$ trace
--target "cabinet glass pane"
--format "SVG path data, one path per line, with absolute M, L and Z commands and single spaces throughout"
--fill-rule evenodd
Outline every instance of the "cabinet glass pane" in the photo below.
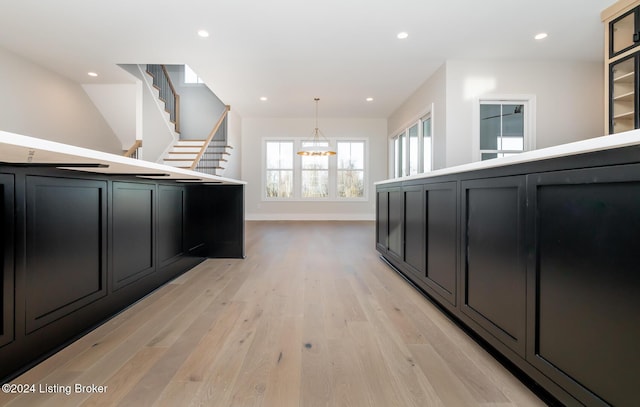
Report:
M 613 54 L 615 54 L 634 45 L 634 36 L 635 32 L 634 27 L 635 14 L 632 12 L 612 23 L 611 40 L 611 50 Z
M 612 132 L 617 133 L 634 129 L 635 125 L 635 58 L 629 58 L 612 65 L 611 70 L 611 77 L 612 83 L 611 94 Z

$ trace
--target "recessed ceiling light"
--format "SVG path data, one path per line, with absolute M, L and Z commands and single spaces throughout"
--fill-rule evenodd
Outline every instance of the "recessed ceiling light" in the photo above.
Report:
M 409 37 L 407 36 L 409 36 L 407 32 L 401 32 L 397 34 L 397 38 L 400 39 L 405 39 Z
M 269 99 L 265 96 L 261 96 L 263 97 L 260 97 L 260 101 L 266 101 Z
M 548 37 L 548 34 L 546 33 L 540 33 L 534 36 L 536 37 L 533 37 L 537 40 L 540 40 L 544 39 Z
M 89 75 L 87 76 L 96 77 L 99 75 L 97 73 L 93 72 L 88 72 L 87 74 Z
M 200 37 L 205 38 L 209 37 L 209 32 L 205 30 L 201 29 L 200 31 L 199 29 L 197 33 Z
M 371 97 L 367 97 L 366 100 L 368 102 L 372 102 L 374 99 Z

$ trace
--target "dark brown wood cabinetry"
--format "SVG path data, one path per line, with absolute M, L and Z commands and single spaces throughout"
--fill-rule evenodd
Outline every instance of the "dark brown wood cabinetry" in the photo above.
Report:
M 378 200 L 377 248 L 383 257 L 427 295 L 563 404 L 595 406 L 634 406 L 637 402 L 640 331 L 640 270 L 637 244 L 640 240 L 640 166 L 637 146 L 618 149 L 430 177 L 377 184 Z M 392 225 L 402 238 L 394 237 L 394 250 L 385 250 L 384 242 L 391 241 Z

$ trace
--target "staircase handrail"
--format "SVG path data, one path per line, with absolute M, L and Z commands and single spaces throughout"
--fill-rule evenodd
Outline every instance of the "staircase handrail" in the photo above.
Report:
M 190 169 L 193 170 L 197 167 L 202 157 L 206 151 L 218 130 L 224 121 L 227 115 L 230 110 L 230 106 L 227 104 L 219 119 L 215 125 L 205 141 L 196 157 L 193 162 Z
M 138 159 L 138 149 L 143 146 L 142 145 L 142 140 L 136 140 L 134 144 L 125 152 L 123 153 L 124 157 L 134 158 Z
M 165 107 L 169 114 L 171 120 L 175 125 L 175 129 L 176 133 L 180 133 L 180 96 L 177 92 L 172 82 L 167 69 L 165 65 L 161 65 L 147 64 L 147 70 L 154 79 L 153 82 L 155 86 L 159 89 L 160 97 L 165 103 Z M 161 75 L 159 78 L 156 74 Z M 170 100 L 168 96 L 172 96 Z

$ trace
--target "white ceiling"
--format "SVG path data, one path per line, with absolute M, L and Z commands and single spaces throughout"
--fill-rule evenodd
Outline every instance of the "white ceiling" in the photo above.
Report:
M 311 117 L 314 111 L 313 97 L 320 97 L 319 116 L 344 117 L 387 117 L 447 59 L 487 58 L 514 59 L 560 59 L 603 60 L 603 28 L 599 13 L 615 1 L 611 0 L 228 0 L 113 0 L 107 1 L 81 0 L 0 0 L 0 46 L 58 72 L 79 83 L 123 83 L 131 80 L 116 64 L 144 63 L 189 64 L 218 96 L 244 117 Z M 532 36 L 543 31 L 550 35 L 545 41 L 535 41 Z M 204 28 L 211 33 L 210 38 L 199 38 L 195 32 Z M 395 35 L 401 31 L 409 32 L 409 39 L 399 41 Z M 99 72 L 99 78 L 88 78 L 87 71 Z M 268 102 L 260 102 L 260 96 L 268 96 Z M 374 102 L 365 102 L 366 97 L 374 97 Z

